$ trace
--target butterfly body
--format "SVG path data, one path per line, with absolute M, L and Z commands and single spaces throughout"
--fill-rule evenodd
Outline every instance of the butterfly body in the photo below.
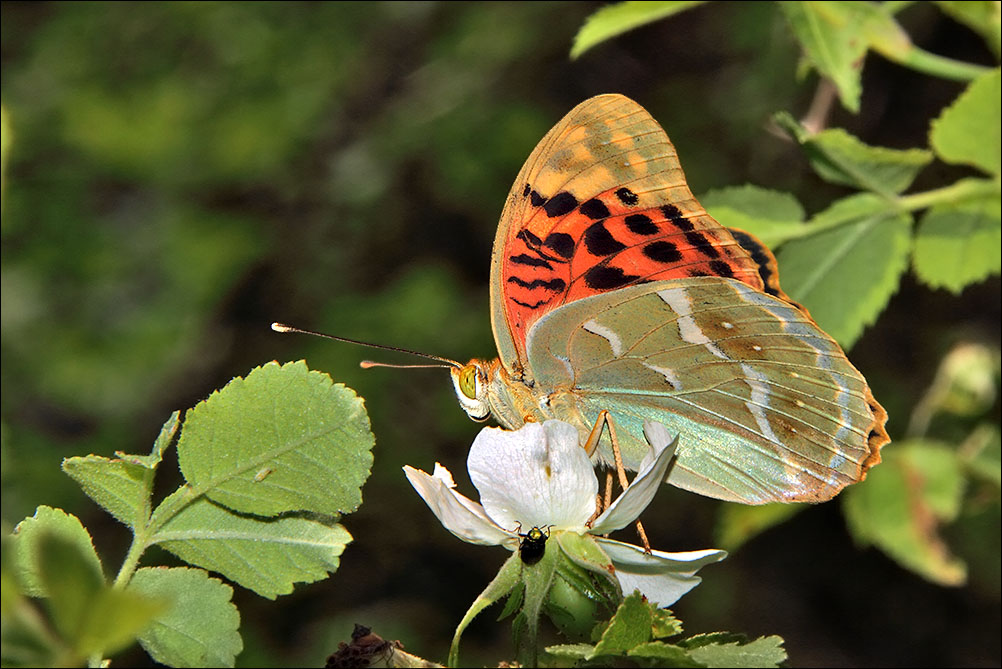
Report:
M 840 347 L 779 286 L 775 258 L 753 235 L 721 226 L 704 211 L 689 191 L 669 137 L 646 111 L 624 96 L 608 95 L 591 98 L 574 109 L 544 137 L 521 171 L 509 195 L 494 245 L 491 287 L 492 321 L 500 358 L 490 362 L 476 360 L 454 374 L 458 396 L 471 417 L 484 420 L 489 414 L 508 429 L 554 417 L 574 424 L 585 438 L 601 410 L 608 410 L 616 424 L 626 466 L 636 470 L 649 449 L 642 431 L 643 420 L 652 419 L 681 434 L 677 463 L 667 482 L 701 494 L 738 502 L 823 501 L 864 475 L 888 440 L 883 426 L 887 416 Z M 597 452 L 599 461 L 611 462 L 611 449 L 605 436 Z

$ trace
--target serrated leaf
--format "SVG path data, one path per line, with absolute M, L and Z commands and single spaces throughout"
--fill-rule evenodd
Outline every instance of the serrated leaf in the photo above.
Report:
M 938 532 L 939 525 L 954 519 L 958 515 L 964 487 L 961 463 L 953 448 L 932 442 L 914 440 L 896 443 L 894 448 L 884 452 L 882 465 L 870 471 L 865 484 L 853 487 L 845 494 L 843 507 L 849 525 L 856 539 L 874 544 L 901 564 L 929 580 L 944 585 L 961 585 L 966 579 L 966 568 L 963 562 L 953 557 Z
M 899 194 L 908 188 L 922 169 L 934 159 L 930 151 L 919 149 L 901 150 L 868 145 L 841 128 L 832 128 L 811 135 L 804 130 L 794 134 L 804 148 L 812 167 L 821 178 L 831 183 L 872 191 L 887 196 Z M 784 119 L 783 126 L 789 130 L 792 118 L 785 114 L 776 116 L 777 123 Z
M 980 35 L 997 58 L 1002 54 L 1002 13 L 998 0 L 980 0 L 976 1 L 968 0 L 959 1 L 949 0 L 940 0 L 934 3 L 941 8 L 944 12 Z
M 675 617 L 670 610 L 660 608 L 653 611 L 652 622 L 652 637 L 655 639 L 660 639 L 676 635 L 682 633 L 683 629 L 683 623 Z
M 742 186 L 712 190 L 698 198 L 708 213 L 725 227 L 741 229 L 756 236 L 770 249 L 774 249 L 799 233 L 805 217 L 803 207 L 792 194 L 770 190 L 749 184 Z
M 95 502 L 128 527 L 135 528 L 146 519 L 153 480 L 147 467 L 120 459 L 111 459 L 93 454 L 63 459 L 62 470 L 77 482 L 86 494 Z
M 1000 154 L 1002 145 L 1000 138 L 1002 121 L 1002 70 L 996 68 L 973 81 L 961 95 L 931 123 L 930 145 L 942 160 L 949 163 L 971 165 L 994 175 L 999 175 L 1002 170 Z
M 596 657 L 604 655 L 619 655 L 627 652 L 637 646 L 652 640 L 652 615 L 651 606 L 639 592 L 634 592 L 626 597 L 620 605 L 602 636 L 595 647 L 592 657 Z
M 830 79 L 836 85 L 842 105 L 853 112 L 858 112 L 861 89 L 860 77 L 863 61 L 868 45 L 863 36 L 863 28 L 868 16 L 848 2 L 784 2 L 779 5 L 808 60 L 820 74 Z
M 245 380 L 238 377 L 187 413 L 178 448 L 180 467 L 194 491 L 238 512 L 267 516 L 293 511 L 307 511 L 330 515 L 350 513 L 361 503 L 361 487 L 371 471 L 373 438 L 362 400 L 349 388 L 332 382 L 326 374 L 310 371 L 303 361 L 281 365 L 271 363 L 252 370 Z
M 74 555 L 78 558 L 74 568 L 80 570 L 80 578 L 93 586 L 105 582 L 101 562 L 94 548 L 89 534 L 76 517 L 59 509 L 39 505 L 33 517 L 27 518 L 17 525 L 14 531 L 13 555 L 20 586 L 25 594 L 34 597 L 45 597 L 49 595 L 40 571 L 41 567 L 42 553 L 40 543 L 45 536 L 52 535 L 59 537 L 76 547 Z
M 309 518 L 290 516 L 273 519 L 236 514 L 202 497 L 195 500 L 161 526 L 150 540 L 190 563 L 218 573 L 264 597 L 271 598 L 291 592 L 295 583 L 308 583 L 323 579 L 338 568 L 340 555 L 352 538 L 344 526 L 327 524 Z M 185 494 L 184 488 L 171 496 Z
M 583 660 L 591 656 L 595 646 L 581 643 L 582 644 L 563 644 L 545 647 L 545 651 L 552 656 L 566 658 L 573 661 Z
M 817 323 L 846 349 L 850 348 L 865 328 L 875 320 L 898 287 L 899 280 L 906 268 L 911 240 L 911 219 L 906 213 L 896 213 L 884 199 L 870 194 L 860 194 L 838 201 L 808 224 L 822 226 L 832 219 L 853 221 L 785 244 L 777 255 L 781 279 L 785 290 L 793 299 L 805 305 Z
M 127 591 L 168 602 L 168 606 L 139 637 L 140 644 L 155 661 L 166 665 L 179 667 L 234 666 L 235 658 L 243 648 L 242 640 L 238 631 L 240 620 L 239 612 L 232 602 L 232 588 L 198 569 L 182 568 L 145 568 L 137 571 L 128 585 Z
M 935 205 L 924 214 L 917 228 L 913 258 L 914 269 L 919 278 L 931 287 L 945 288 L 957 294 L 970 284 L 1002 271 L 1002 200 L 997 193 L 996 196 Z
M 714 544 L 729 552 L 735 550 L 746 542 L 768 529 L 782 523 L 807 507 L 803 505 L 778 503 L 758 506 L 751 506 L 739 504 L 725 504 L 721 505 L 716 524 Z
M 658 666 L 675 667 L 686 667 L 697 668 L 707 666 L 691 658 L 688 650 L 678 646 L 659 641 L 651 641 L 637 646 L 628 651 L 628 657 L 656 660 L 660 661 Z
M 576 59 L 584 52 L 596 45 L 630 30 L 681 12 L 702 3 L 701 1 L 626 1 L 606 6 L 589 16 L 575 37 L 570 55 L 571 59 Z
M 748 643 L 748 638 L 744 635 L 739 633 L 725 632 L 715 632 L 711 633 L 698 634 L 688 638 L 680 640 L 678 645 L 687 649 L 693 649 L 709 645 L 731 643 Z
M 703 645 L 689 650 L 689 657 L 702 664 L 709 667 L 777 667 L 787 660 L 787 654 L 783 647 L 784 640 L 780 637 L 774 635 L 760 638 L 747 643 L 729 642 Z

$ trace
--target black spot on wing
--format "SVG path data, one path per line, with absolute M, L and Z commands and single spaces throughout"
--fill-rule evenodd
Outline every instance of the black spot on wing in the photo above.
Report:
M 612 236 L 606 228 L 604 221 L 598 221 L 590 226 L 585 232 L 583 237 L 586 247 L 591 254 L 598 256 L 606 256 L 621 251 L 626 248 L 625 244 L 621 243 Z
M 510 261 L 514 264 L 536 267 L 542 267 L 548 269 L 552 269 L 551 263 L 544 259 L 526 254 L 518 254 L 520 255 L 511 256 Z
M 673 243 L 665 241 L 655 241 L 643 247 L 643 254 L 648 258 L 664 264 L 677 262 L 683 258 L 682 254 Z
M 669 204 L 661 206 L 661 210 L 666 219 L 670 221 L 680 230 L 684 232 L 694 230 L 694 226 L 689 220 L 685 218 L 681 211 L 675 205 Z
M 729 278 L 733 278 L 734 274 L 729 264 L 720 260 L 714 260 L 709 263 L 711 269 L 716 275 Z
M 565 259 L 569 259 L 573 254 L 575 245 L 574 240 L 568 233 L 552 233 L 545 239 L 544 245 Z
M 709 241 L 705 235 L 700 232 L 695 231 L 685 232 L 685 239 L 698 251 L 708 258 L 719 258 L 719 253 L 715 246 Z
M 670 204 L 666 204 L 661 207 L 661 211 L 667 219 L 672 220 L 680 218 L 683 218 L 683 215 L 679 209 L 674 205 Z
M 586 285 L 590 288 L 597 290 L 609 290 L 618 288 L 631 283 L 641 278 L 638 276 L 627 275 L 621 269 L 600 264 L 593 267 L 585 273 L 584 278 Z
M 526 183 L 523 189 L 522 193 L 522 197 L 525 197 L 529 195 L 532 190 L 530 184 Z
M 624 204 L 631 206 L 638 204 L 638 196 L 629 189 L 625 187 L 620 187 L 615 193 L 616 197 Z
M 580 206 L 579 211 L 584 215 L 594 220 L 606 218 L 610 216 L 610 211 L 602 201 L 594 198 L 587 201 Z
M 557 278 L 550 280 L 537 279 L 530 281 L 526 281 L 515 276 L 508 277 L 508 282 L 519 286 L 523 288 L 530 289 L 542 288 L 554 292 L 563 292 L 566 288 L 566 283 L 561 279 Z
M 578 200 L 570 193 L 566 191 L 561 191 L 548 200 L 543 206 L 544 210 L 550 218 L 566 215 L 575 209 L 578 204 Z
M 535 190 L 531 190 L 530 195 L 530 201 L 533 206 L 538 207 L 542 206 L 548 200 L 542 195 Z
M 628 229 L 635 234 L 643 235 L 647 236 L 655 234 L 659 231 L 657 225 L 654 224 L 649 217 L 643 214 L 633 214 L 626 216 L 624 220 Z
M 773 295 L 778 295 L 777 291 L 770 285 L 770 281 L 774 273 L 770 267 L 771 259 L 758 241 L 743 231 L 734 229 L 729 230 L 739 245 L 749 253 L 756 264 L 760 276 L 763 280 L 766 292 Z
M 549 301 L 549 299 L 544 299 L 533 303 L 529 303 L 523 302 L 513 297 L 508 298 L 516 304 L 529 309 L 535 309 Z

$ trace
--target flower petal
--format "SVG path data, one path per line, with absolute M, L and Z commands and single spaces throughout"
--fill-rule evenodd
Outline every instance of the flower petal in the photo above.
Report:
M 629 525 L 646 509 L 663 482 L 677 446 L 678 436 L 668 444 L 670 436 L 665 428 L 659 424 L 645 421 L 645 432 L 654 450 L 643 461 L 639 472 L 627 488 L 595 521 L 590 531 L 595 534 L 606 534 Z
M 637 588 L 650 600 L 665 608 L 673 604 L 702 580 L 695 574 L 701 567 L 724 559 L 727 555 L 725 551 L 714 549 L 676 553 L 653 551 L 649 554 L 637 546 L 603 538 L 597 538 L 598 543 L 612 561 L 625 596 Z
M 450 488 L 442 476 L 432 476 L 421 470 L 405 465 L 404 472 L 411 484 L 428 505 L 446 529 L 461 539 L 470 543 L 484 545 L 506 545 L 510 550 L 517 546 L 517 537 L 505 531 L 490 520 L 481 506 Z M 441 473 L 436 466 L 436 474 Z M 448 470 L 441 469 L 448 475 Z
M 488 516 L 499 525 L 513 531 L 520 525 L 524 528 L 550 526 L 556 528 L 581 528 L 594 512 L 598 485 L 591 462 L 580 444 L 577 429 L 564 422 L 552 420 L 542 423 L 529 423 L 515 431 L 485 427 L 478 435 L 469 452 L 468 467 L 471 478 L 480 493 L 481 501 Z

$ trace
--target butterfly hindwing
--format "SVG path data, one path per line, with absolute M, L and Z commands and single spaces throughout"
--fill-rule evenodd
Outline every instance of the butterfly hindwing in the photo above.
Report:
M 733 279 L 698 278 L 650 283 L 575 301 L 547 314 L 530 330 L 528 359 L 538 385 L 549 390 L 549 410 L 566 420 L 574 420 L 585 435 L 600 410 L 611 411 L 628 468 L 636 468 L 648 449 L 642 433 L 643 419 L 654 419 L 681 434 L 678 461 L 668 482 L 700 494 L 746 503 L 782 501 L 823 501 L 865 475 L 866 469 L 879 461 L 879 448 L 887 441 L 884 410 L 874 401 L 865 380 L 849 362 L 839 346 L 796 307 Z

